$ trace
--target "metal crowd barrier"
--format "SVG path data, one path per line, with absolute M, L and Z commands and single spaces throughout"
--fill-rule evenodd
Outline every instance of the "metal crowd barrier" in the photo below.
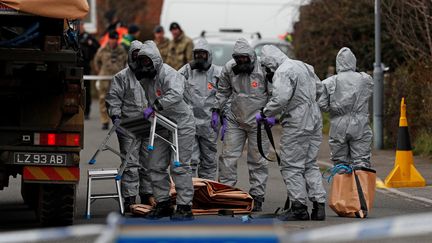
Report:
M 110 80 L 114 77 L 111 75 L 84 75 L 83 78 L 83 80 L 97 81 L 98 80 Z

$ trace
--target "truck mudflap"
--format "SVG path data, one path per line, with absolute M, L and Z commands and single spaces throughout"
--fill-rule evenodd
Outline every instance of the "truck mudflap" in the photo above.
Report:
M 25 182 L 54 183 L 78 183 L 80 178 L 80 171 L 79 167 L 65 167 L 43 166 L 23 166 L 23 181 Z

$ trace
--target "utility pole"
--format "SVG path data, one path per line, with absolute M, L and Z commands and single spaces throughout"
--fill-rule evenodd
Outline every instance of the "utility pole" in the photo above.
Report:
M 383 149 L 383 93 L 383 70 L 381 60 L 381 0 L 375 0 L 375 60 L 373 74 L 374 81 L 373 104 L 373 122 L 374 144 L 374 149 Z

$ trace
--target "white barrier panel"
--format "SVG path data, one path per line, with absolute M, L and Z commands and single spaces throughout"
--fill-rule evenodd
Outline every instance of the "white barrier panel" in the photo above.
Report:
M 386 239 L 398 237 L 405 237 L 417 235 L 432 234 L 432 213 L 423 213 L 421 214 L 416 214 L 372 220 L 366 219 L 357 219 L 362 221 L 360 222 L 338 225 L 300 232 L 292 235 L 289 240 L 291 242 L 338 242 L 361 241 L 381 239 Z
M 27 230 L 10 232 L 4 233 L 0 233 L 0 243 L 30 242 L 46 241 L 51 240 L 57 240 L 66 239 L 70 237 L 80 237 L 97 235 L 101 234 L 106 227 L 105 225 L 88 224 L 86 225 L 71 226 L 65 227 L 53 228 L 43 229 Z

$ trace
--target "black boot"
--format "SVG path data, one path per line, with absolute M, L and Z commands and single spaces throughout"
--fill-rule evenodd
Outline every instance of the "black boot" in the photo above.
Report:
M 102 130 L 108 130 L 109 128 L 109 123 L 103 123 L 102 126 Z
M 291 207 L 291 202 L 289 196 L 287 196 L 283 209 L 284 210 L 286 211 L 287 210 Z
M 325 213 L 325 203 L 323 203 L 313 202 L 313 207 L 311 215 L 311 220 L 325 220 L 326 216 Z
M 173 213 L 173 208 L 171 204 L 170 200 L 166 200 L 168 201 L 159 202 L 154 208 L 154 209 L 147 214 L 146 218 L 153 219 L 159 219 L 163 217 L 167 217 L 172 215 Z
M 175 212 L 171 217 L 171 220 L 182 221 L 193 220 L 194 218 L 192 211 L 192 206 L 190 205 L 177 205 L 177 208 Z
M 132 196 L 130 197 L 125 197 L 124 200 L 124 211 L 126 212 L 130 212 L 130 206 L 136 203 L 136 196 Z
M 294 221 L 309 220 L 309 214 L 307 210 L 307 206 L 299 202 L 295 201 L 291 203 L 291 208 L 288 210 L 282 213 L 278 216 L 278 219 L 282 221 Z
M 140 196 L 141 204 L 150 205 L 152 205 L 150 200 L 153 196 L 152 194 L 148 194 L 140 193 Z
M 260 196 L 252 196 L 254 201 L 254 206 L 252 211 L 255 212 L 261 212 L 262 210 L 262 203 L 264 202 L 264 198 Z

